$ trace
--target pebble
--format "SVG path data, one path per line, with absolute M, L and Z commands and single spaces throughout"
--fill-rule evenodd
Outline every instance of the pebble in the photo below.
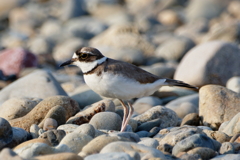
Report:
M 52 75 L 49 71 L 39 70 L 32 73 L 17 80 L 6 87 L 0 91 L 0 104 L 4 102 L 10 98 L 17 97 L 32 97 L 44 99 L 45 98 L 56 95 L 62 95 L 67 96 L 66 92 L 62 89 L 60 85 Z M 47 90 L 48 92 L 45 91 Z
M 90 155 L 84 158 L 84 160 L 97 160 L 95 159 L 102 160 L 107 160 L 118 159 L 129 160 L 133 160 L 135 159 L 131 158 L 129 154 L 122 152 L 111 152 L 113 153 L 108 153 L 96 154 Z
M 230 78 L 227 82 L 226 87 L 231 90 L 235 92 L 240 93 L 240 77 L 234 77 Z
M 11 98 L 4 102 L 0 107 L 0 117 L 5 118 L 7 120 L 9 120 L 21 117 L 25 115 L 33 109 L 41 100 L 42 99 L 34 98 L 22 97 L 24 98 Z
M 228 142 L 229 142 L 231 137 L 226 134 L 226 133 L 219 131 L 212 131 L 204 129 L 203 132 L 209 137 L 215 140 L 216 140 L 221 143 Z
M 189 154 L 193 155 L 195 154 L 199 155 L 202 159 L 210 159 L 216 156 L 217 154 L 215 151 L 210 148 L 204 147 L 197 147 L 195 148 L 190 150 L 186 153 Z
M 191 113 L 198 113 L 199 94 L 197 93 L 195 94 L 193 94 L 186 96 L 181 97 L 174 100 L 166 104 L 165 107 L 166 107 L 175 111 L 178 116 L 178 117 L 183 118 L 188 114 Z
M 220 154 L 234 154 L 235 153 L 235 149 L 233 144 L 229 142 L 224 142 L 224 144 L 223 142 L 219 151 Z
M 190 113 L 188 114 L 183 118 L 180 126 L 186 125 L 199 126 L 200 124 L 200 118 L 198 114 L 196 113 Z
M 163 128 L 172 126 L 176 126 L 177 124 L 178 118 L 175 112 L 165 107 L 161 106 L 155 106 L 146 112 L 140 115 L 133 118 L 134 120 L 138 121 L 139 124 L 150 121 L 156 119 L 161 119 L 162 121 L 159 127 Z
M 106 100 L 102 100 L 90 105 L 85 107 L 84 110 L 83 110 L 79 112 L 75 115 L 67 120 L 67 123 L 75 124 L 80 125 L 84 123 L 86 123 L 90 122 L 91 118 L 98 113 L 106 111 L 114 112 L 115 111 L 115 107 L 114 103 L 110 100 L 104 99 Z
M 56 120 L 51 118 L 46 118 L 48 119 L 45 119 L 43 127 L 43 130 L 47 130 L 56 129 L 58 125 L 57 121 Z
M 51 145 L 53 146 L 57 146 L 62 140 L 66 135 L 65 131 L 63 130 L 59 130 L 51 129 L 53 130 L 49 130 L 41 134 L 38 138 L 40 138 L 48 140 Z
M 85 134 L 92 137 L 93 139 L 95 136 L 95 127 L 94 129 L 93 125 L 86 123 L 87 124 L 83 124 L 78 127 L 73 131 L 77 133 Z
M 236 68 L 240 68 L 240 64 L 235 60 L 240 58 L 240 50 L 236 44 L 220 41 L 212 41 L 206 43 L 200 44 L 190 50 L 184 57 L 181 61 L 175 72 L 174 79 L 179 79 L 185 82 L 199 87 L 208 84 L 217 84 L 225 86 L 227 80 L 234 76 L 240 75 L 240 72 Z M 204 51 L 204 55 L 202 54 Z M 228 57 L 227 59 L 224 57 Z M 205 49 L 208 48 L 208 50 Z
M 142 144 L 149 147 L 157 149 L 157 147 L 159 144 L 159 143 L 156 139 L 150 138 L 142 138 L 140 142 L 138 142 L 138 144 Z
M 149 97 L 143 97 L 136 100 L 133 104 L 134 112 L 138 112 L 136 113 L 141 114 L 145 112 L 149 109 L 154 106 L 161 105 L 162 105 L 162 102 L 159 98 L 151 96 L 147 96 Z M 142 107 L 145 106 L 147 107 Z
M 94 126 L 94 128 L 99 129 L 113 130 L 120 131 L 121 127 L 122 121 L 121 117 L 117 114 L 113 112 L 100 112 L 93 116 L 89 123 L 90 124 Z
M 0 56 L 0 70 L 2 70 L 5 76 L 6 75 L 19 75 L 20 71 L 24 68 L 31 67 L 37 67 L 38 63 L 37 61 L 37 57 L 32 53 L 28 52 L 30 51 L 25 50 L 22 48 L 15 48 L 13 49 L 8 49 L 1 51 Z M 13 64 L 15 65 L 12 65 Z
M 240 122 L 239 116 L 240 118 L 240 113 L 237 113 L 230 121 L 226 121 L 224 125 L 225 126 L 220 126 L 219 131 L 226 133 L 228 136 L 234 136 L 232 135 L 236 134 L 240 132 L 239 122 L 240 124 L 239 120 Z
M 89 135 L 76 132 L 72 132 L 72 133 L 67 134 L 61 141 L 59 144 L 59 146 L 65 145 L 69 147 L 68 148 L 72 151 L 70 152 L 76 153 L 76 154 L 80 152 L 84 146 L 90 142 L 93 138 L 90 136 Z
M 49 154 L 48 155 L 38 156 L 32 157 L 36 160 L 83 160 L 83 158 L 73 153 L 70 153 L 65 152 L 61 153 Z
M 162 121 L 161 119 L 153 119 L 155 120 L 148 121 L 143 123 L 138 126 L 137 130 L 140 131 L 148 131 L 148 132 L 153 128 L 156 126 L 157 126 L 157 127 L 161 125 Z
M 65 118 L 67 119 L 76 113 L 79 109 L 77 102 L 66 96 L 54 96 L 46 98 L 42 101 L 33 109 L 26 115 L 22 117 L 15 119 L 9 121 L 10 124 L 15 127 L 19 127 L 24 129 L 27 131 L 29 131 L 31 125 L 33 124 L 37 124 L 42 121 L 50 110 L 57 105 L 60 105 L 65 108 L 66 112 Z
M 0 140 L 1 138 L 0 145 L 0 149 L 2 149 L 12 141 L 13 137 L 13 133 L 12 128 L 8 121 L 5 119 L 0 117 L 0 129 L 1 127 L 0 134 Z
M 102 149 L 105 146 L 110 143 L 118 141 L 129 141 L 129 139 L 117 136 L 103 135 L 101 135 L 95 138 L 82 148 L 82 150 L 78 155 L 82 156 L 80 157 L 85 157 L 92 154 L 99 153 Z
M 144 137 L 149 137 L 149 132 L 147 131 L 141 130 L 143 131 L 139 131 L 135 133 L 141 138 Z
M 78 129 L 79 125 L 73 124 L 63 124 L 65 125 L 61 125 L 56 129 L 59 130 L 64 130 L 66 134 L 70 133 L 76 130 L 77 127 Z
M 29 133 L 23 129 L 21 128 L 16 127 L 12 127 L 12 131 L 13 135 L 12 140 L 7 146 L 7 147 L 12 148 L 18 145 L 23 142 L 27 141 L 30 137 Z
M 137 134 L 133 132 L 118 132 L 114 133 L 110 133 L 109 136 L 120 136 L 118 137 L 126 138 L 132 141 L 133 142 L 140 142 L 140 138 L 139 138 L 138 134 Z
M 101 153 L 119 152 L 124 152 L 128 154 L 134 159 L 145 159 L 156 158 L 160 158 L 164 159 L 166 158 L 164 154 L 160 151 L 156 149 L 139 144 L 131 142 L 112 142 L 104 147 L 100 152 Z
M 155 53 L 157 57 L 159 57 L 163 58 L 167 60 L 179 61 L 189 50 L 195 46 L 195 43 L 189 38 L 181 36 L 175 36 L 177 37 L 173 37 L 165 41 L 156 48 L 156 52 Z M 173 45 L 174 47 L 174 48 L 172 47 Z
M 39 136 L 39 133 L 38 135 L 40 128 L 37 126 L 39 125 L 33 124 L 30 126 L 30 131 L 29 131 L 33 139 L 36 138 L 40 137 Z
M 172 153 L 173 155 L 177 155 L 181 152 L 186 152 L 194 148 L 199 147 L 206 147 L 211 149 L 215 151 L 218 151 L 220 149 L 221 145 L 221 143 L 210 138 L 203 134 L 195 134 L 188 137 L 183 140 L 179 141 L 173 148 Z
M 223 122 L 231 120 L 240 110 L 239 103 L 240 96 L 236 93 L 222 86 L 214 85 L 206 85 L 200 89 L 199 95 L 200 99 L 199 104 L 199 116 L 202 117 L 203 123 L 205 126 L 209 126 L 214 129 L 218 129 Z M 231 134 L 231 129 L 230 131 L 229 129 L 227 134 Z
M 211 159 L 212 160 L 231 160 L 229 159 L 234 160 L 238 160 L 240 157 L 240 155 L 238 154 L 226 154 L 224 155 L 219 155 Z

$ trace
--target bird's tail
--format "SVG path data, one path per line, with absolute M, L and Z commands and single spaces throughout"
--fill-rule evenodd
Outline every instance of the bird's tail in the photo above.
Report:
M 193 86 L 183 82 L 183 81 L 176 80 L 170 79 L 166 79 L 165 83 L 167 84 L 165 85 L 174 86 L 185 87 L 189 88 L 198 89 L 198 87 Z

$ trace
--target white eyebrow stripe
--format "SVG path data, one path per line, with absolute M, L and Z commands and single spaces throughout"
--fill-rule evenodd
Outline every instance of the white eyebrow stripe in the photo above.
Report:
M 82 53 L 86 53 L 88 54 L 95 55 L 91 53 L 93 52 L 86 51 L 82 51 Z

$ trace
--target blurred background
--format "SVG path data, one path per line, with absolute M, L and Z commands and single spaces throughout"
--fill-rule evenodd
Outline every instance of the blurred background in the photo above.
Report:
M 17 79 L 37 69 L 44 69 L 53 72 L 60 82 L 65 82 L 64 74 L 71 75 L 81 75 L 81 71 L 77 67 L 59 68 L 58 65 L 62 62 L 68 60 L 72 55 L 74 51 L 83 46 L 90 46 L 99 49 L 105 56 L 135 64 L 152 73 L 162 77 L 180 79 L 193 85 L 200 86 L 211 83 L 223 85 L 226 85 L 228 79 L 235 76 L 240 76 L 239 66 L 239 61 L 240 53 L 239 49 L 240 31 L 240 1 L 236 0 L 119 0 L 5 0 L 0 0 L 0 77 L 1 81 L 0 86 L 2 88 Z M 81 76 L 76 80 L 82 79 Z

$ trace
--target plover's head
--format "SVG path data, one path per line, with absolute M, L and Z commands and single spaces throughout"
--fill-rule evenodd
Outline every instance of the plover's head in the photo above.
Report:
M 103 63 L 106 59 L 106 57 L 104 57 L 100 51 L 94 48 L 90 47 L 83 47 L 79 49 L 73 54 L 73 58 L 61 64 L 60 67 L 72 64 L 75 65 L 76 65 L 82 69 L 83 73 L 87 72 L 94 68 L 95 67 L 99 64 Z

